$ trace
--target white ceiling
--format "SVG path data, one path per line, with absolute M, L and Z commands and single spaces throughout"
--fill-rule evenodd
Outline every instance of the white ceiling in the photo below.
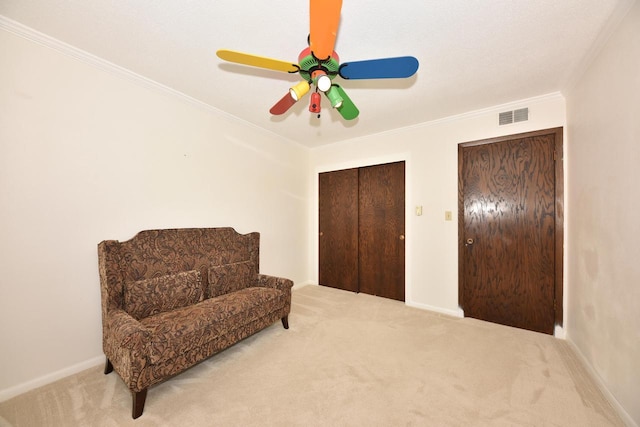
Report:
M 631 0 L 343 0 L 341 22 L 335 49 L 343 62 L 409 55 L 417 57 L 421 68 L 410 79 L 352 80 L 339 82 L 361 112 L 356 120 L 346 121 L 324 101 L 321 119 L 308 111 L 308 95 L 283 116 L 271 116 L 269 110 L 300 77 L 296 75 L 222 62 L 215 54 L 218 49 L 226 48 L 296 63 L 299 52 L 306 47 L 309 23 L 309 2 L 285 0 L 253 1 L 231 0 L 0 0 L 0 14 L 36 30 L 189 96 L 256 126 L 306 146 L 312 147 L 413 125 L 513 101 L 560 91 L 582 67 L 592 47 L 617 15 L 628 8 Z

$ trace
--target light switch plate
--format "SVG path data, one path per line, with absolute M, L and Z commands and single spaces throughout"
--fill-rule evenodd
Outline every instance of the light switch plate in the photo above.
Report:
M 423 212 L 422 206 L 416 206 L 415 211 L 416 212 L 416 216 L 421 216 Z
M 452 212 L 450 211 L 445 211 L 445 221 L 452 221 Z

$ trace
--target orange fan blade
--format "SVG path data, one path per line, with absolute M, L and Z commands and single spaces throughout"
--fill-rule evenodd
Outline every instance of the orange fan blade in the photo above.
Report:
M 335 42 L 339 25 L 342 2 L 342 0 L 310 0 L 310 49 L 312 53 L 317 59 L 324 60 L 329 59 L 334 49 Z

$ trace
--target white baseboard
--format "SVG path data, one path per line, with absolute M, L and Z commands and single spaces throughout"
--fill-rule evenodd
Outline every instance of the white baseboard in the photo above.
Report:
M 34 379 L 0 391 L 0 402 L 2 402 L 29 391 L 82 371 L 104 363 L 105 359 L 104 356 L 99 356 L 79 363 L 57 371 Z
M 554 337 L 557 337 L 555 338 L 566 340 L 566 331 L 563 327 L 559 325 L 555 325 L 554 332 Z
M 639 427 L 638 425 L 621 405 L 610 391 L 600 376 L 577 346 L 571 340 L 569 336 L 566 340 L 567 342 L 578 357 L 583 366 L 585 367 L 589 374 L 596 383 L 601 391 L 616 410 L 627 427 Z
M 457 310 L 453 310 L 429 305 L 425 304 L 417 303 L 411 301 L 407 301 L 404 303 L 408 306 L 438 313 L 460 318 L 464 318 L 464 313 L 462 309 L 458 308 Z
M 306 282 L 294 284 L 293 288 L 292 289 L 294 290 L 299 289 L 308 285 L 319 286 L 319 285 L 311 281 L 308 281 Z
M 447 309 L 443 308 L 415 302 L 411 301 L 405 301 L 406 305 L 411 307 L 434 312 L 451 316 L 459 318 L 464 318 L 464 313 L 460 307 L 456 310 Z M 308 285 L 315 286 L 321 286 L 316 283 L 312 281 L 302 283 L 298 284 L 294 284 L 293 289 L 298 289 Z

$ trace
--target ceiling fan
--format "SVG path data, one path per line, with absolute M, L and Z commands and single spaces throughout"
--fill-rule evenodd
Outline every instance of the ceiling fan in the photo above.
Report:
M 347 120 L 355 119 L 360 112 L 340 85 L 333 81 L 337 75 L 346 80 L 358 79 L 408 78 L 415 74 L 419 65 L 418 60 L 411 56 L 396 57 L 349 62 L 340 64 L 339 57 L 334 50 L 335 42 L 340 19 L 342 0 L 310 0 L 310 31 L 308 39 L 308 47 L 299 54 L 298 64 L 230 50 L 217 50 L 217 56 L 226 61 L 289 73 L 299 73 L 303 80 L 290 88 L 289 92 L 270 109 L 272 115 L 282 115 L 315 86 L 315 90 L 311 95 L 309 110 L 313 113 L 320 113 L 320 93 L 324 93 L 333 107 Z

